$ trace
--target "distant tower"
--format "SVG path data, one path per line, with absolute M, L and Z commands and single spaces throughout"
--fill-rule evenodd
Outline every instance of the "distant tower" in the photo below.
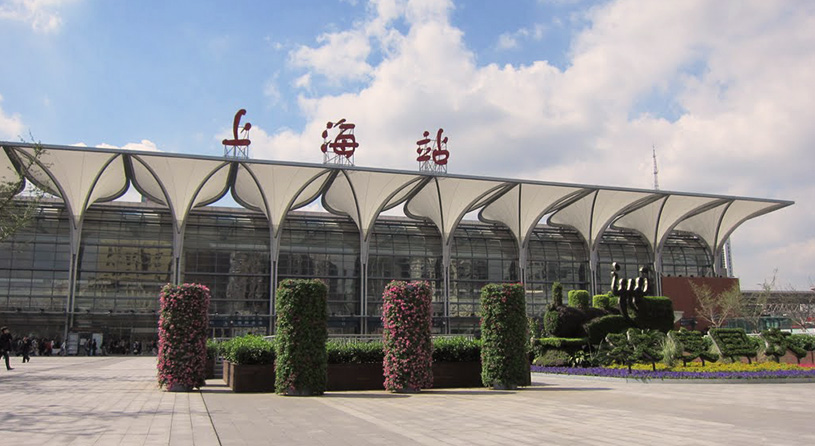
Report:
M 655 190 L 659 190 L 658 176 L 658 170 L 656 154 L 655 149 L 655 147 L 652 143 L 653 170 L 654 180 L 654 188 Z
M 729 238 L 728 237 L 723 248 L 723 256 L 725 264 L 726 273 L 727 277 L 734 277 L 734 273 L 733 268 L 731 250 L 731 242 Z

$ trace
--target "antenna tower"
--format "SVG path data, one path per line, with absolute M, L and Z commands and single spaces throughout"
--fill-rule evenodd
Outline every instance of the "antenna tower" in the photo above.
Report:
M 654 188 L 655 190 L 659 190 L 657 161 L 655 147 L 652 143 L 653 170 L 654 180 Z

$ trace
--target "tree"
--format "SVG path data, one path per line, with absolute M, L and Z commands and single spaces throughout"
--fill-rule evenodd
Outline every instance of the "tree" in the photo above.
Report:
M 774 269 L 771 281 L 765 280 L 761 285 L 761 290 L 750 299 L 745 298 L 741 300 L 740 309 L 740 314 L 742 319 L 749 324 L 753 331 L 760 331 L 761 327 L 759 326 L 761 318 L 768 311 L 770 298 L 776 286 L 777 269 Z
M 737 283 L 730 289 L 720 293 L 714 293 L 707 284 L 697 285 L 691 282 L 691 288 L 697 300 L 696 313 L 702 319 L 708 322 L 709 326 L 713 328 L 719 328 L 728 320 L 739 316 L 743 307 L 743 296 Z
M 807 325 L 810 324 L 815 317 L 815 292 L 791 292 L 784 295 L 782 293 L 778 300 L 768 305 L 769 311 L 771 314 L 783 316 L 789 318 L 793 324 L 800 326 L 803 331 L 807 331 Z
M 24 191 L 26 183 L 24 176 L 19 172 L 25 172 L 33 165 L 40 156 L 42 152 L 40 145 L 36 143 L 33 157 L 14 157 L 12 162 L 16 164 L 16 170 L 13 165 L 6 163 L 5 170 L 0 166 L 0 243 L 11 237 L 17 231 L 30 223 L 34 218 L 43 194 L 41 190 L 35 189 Z M 17 196 L 21 194 L 25 195 L 25 199 L 21 199 Z M 12 159 L 12 155 L 8 152 L 8 159 Z M 0 153 L 0 157 L 5 156 Z

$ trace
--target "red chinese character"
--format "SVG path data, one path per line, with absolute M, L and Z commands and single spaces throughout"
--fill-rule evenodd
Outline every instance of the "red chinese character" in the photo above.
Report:
M 355 128 L 355 124 L 347 123 L 344 118 L 335 123 L 327 122 L 326 129 L 322 132 L 322 136 L 325 142 L 321 145 L 321 151 L 325 154 L 330 147 L 335 154 L 349 158 L 354 154 L 355 150 L 359 145 L 356 141 L 353 132 Z M 328 130 L 336 126 L 340 130 L 338 135 L 331 141 L 328 140 L 329 133 Z
M 233 121 L 233 133 L 234 139 L 223 139 L 222 144 L 226 146 L 249 146 L 252 142 L 245 136 L 248 136 L 248 132 L 251 128 L 251 124 L 247 122 L 241 130 L 243 133 L 244 138 L 242 139 L 238 136 L 241 118 L 247 113 L 245 109 L 240 109 L 236 114 Z
M 416 142 L 419 147 L 417 148 L 417 152 L 419 155 L 416 160 L 420 162 L 425 162 L 430 161 L 431 158 L 430 153 L 432 149 L 429 145 L 430 141 L 432 141 L 428 138 L 429 132 L 424 130 L 423 135 L 424 138 Z
M 434 163 L 438 165 L 446 165 L 449 157 L 449 151 L 446 149 L 448 140 L 446 136 L 442 139 L 441 137 L 444 130 L 440 128 L 437 133 L 435 144 L 435 148 L 432 153 Z

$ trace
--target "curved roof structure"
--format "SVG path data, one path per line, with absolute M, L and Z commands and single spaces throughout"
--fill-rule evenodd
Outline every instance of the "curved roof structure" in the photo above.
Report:
M 42 152 L 25 174 L 26 178 L 62 198 L 76 222 L 80 222 L 84 211 L 95 202 L 114 199 L 124 193 L 130 182 L 142 194 L 170 209 L 177 231 L 182 231 L 190 209 L 217 201 L 230 190 L 238 204 L 264 214 L 269 219 L 272 237 L 276 239 L 288 211 L 306 205 L 321 196 L 324 207 L 330 212 L 348 216 L 357 224 L 364 244 L 380 212 L 405 202 L 404 211 L 408 217 L 432 221 L 438 229 L 447 253 L 456 227 L 465 214 L 480 209 L 479 218 L 485 221 L 507 225 L 523 249 L 532 229 L 547 215 L 549 224 L 573 227 L 583 236 L 590 251 L 594 250 L 605 229 L 612 225 L 639 231 L 656 252 L 673 229 L 693 232 L 703 239 L 715 254 L 733 231 L 744 221 L 790 205 L 792 201 L 519 180 L 341 166 L 195 156 L 163 153 L 61 146 L 41 146 Z M 5 152 L 14 157 L 33 157 L 37 145 L 0 142 Z M 10 164 L 8 158 L 0 157 L 0 163 Z

